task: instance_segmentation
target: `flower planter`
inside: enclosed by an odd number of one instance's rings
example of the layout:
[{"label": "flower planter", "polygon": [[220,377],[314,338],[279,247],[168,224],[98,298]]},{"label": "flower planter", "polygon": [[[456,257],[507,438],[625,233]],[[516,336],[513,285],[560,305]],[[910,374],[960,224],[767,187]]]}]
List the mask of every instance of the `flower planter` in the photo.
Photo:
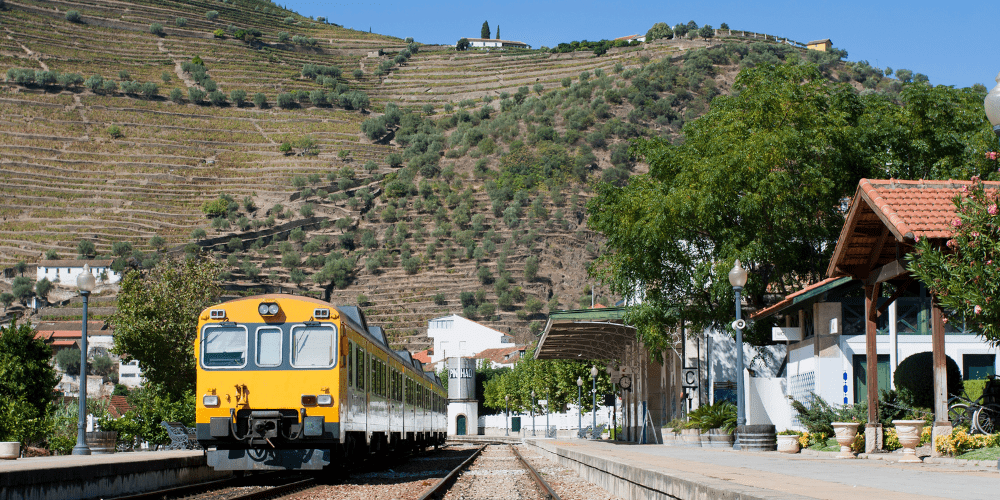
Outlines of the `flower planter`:
[{"label": "flower planter", "polygon": [[777,451],[792,454],[799,453],[800,450],[799,435],[777,435]]},{"label": "flower planter", "polygon": [[725,433],[722,429],[716,428],[718,429],[711,429],[709,433],[710,442],[710,446],[714,448],[727,448],[731,449],[733,447],[734,437],[733,433]]},{"label": "flower planter", "polygon": [[893,420],[892,422],[895,426],[898,439],[903,449],[903,455],[899,462],[910,463],[921,463],[922,461],[915,453],[915,449],[919,444],[925,421],[921,420]]},{"label": "flower planter", "polygon": [[700,433],[699,429],[683,429],[681,434],[682,444],[685,446],[701,447],[701,442]]},{"label": "flower planter", "polygon": [[712,446],[710,433],[708,431],[700,433],[700,445],[707,448]]},{"label": "flower planter", "polygon": [[102,454],[112,454],[116,453],[117,431],[96,431],[86,433],[86,441],[93,455]]},{"label": "flower planter", "polygon": [[0,442],[0,459],[5,460],[14,460],[20,457],[20,443],[16,441],[13,442]]},{"label": "flower planter", "polygon": [[850,459],[856,458],[851,449],[857,437],[859,424],[855,422],[833,422],[832,425],[835,431],[837,441],[841,448],[839,453],[835,458]]}]

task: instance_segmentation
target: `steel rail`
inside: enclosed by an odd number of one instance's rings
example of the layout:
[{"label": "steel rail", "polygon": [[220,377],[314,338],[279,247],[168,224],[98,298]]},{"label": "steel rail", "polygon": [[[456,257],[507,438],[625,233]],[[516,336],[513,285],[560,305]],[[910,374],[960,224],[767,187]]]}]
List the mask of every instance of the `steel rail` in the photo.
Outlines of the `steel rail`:
[{"label": "steel rail", "polygon": [[316,485],[316,480],[312,478],[309,478],[274,487],[263,490],[228,499],[231,500],[263,500],[282,496],[308,488]]},{"label": "steel rail", "polygon": [[561,500],[552,488],[530,464],[524,458],[517,450],[514,445],[510,445],[511,449],[522,465],[524,465],[530,475],[536,482],[541,490],[543,497],[552,500]]},{"label": "steel rail", "polygon": [[[221,490],[227,488],[243,486],[253,477],[233,477],[224,479],[205,482],[116,497],[102,497],[102,500],[161,500],[167,498],[179,498],[207,493],[213,490]],[[298,481],[270,488],[242,496],[230,498],[229,500],[257,500],[271,497],[306,485],[315,481],[313,478],[302,480],[298,474],[294,479]]]},{"label": "steel rail", "polygon": [[457,475],[474,461],[488,445],[483,445],[478,449],[468,458],[443,478],[434,485],[430,487],[421,494],[418,500],[428,500],[442,493],[446,490],[445,486],[450,482],[457,477]]}]

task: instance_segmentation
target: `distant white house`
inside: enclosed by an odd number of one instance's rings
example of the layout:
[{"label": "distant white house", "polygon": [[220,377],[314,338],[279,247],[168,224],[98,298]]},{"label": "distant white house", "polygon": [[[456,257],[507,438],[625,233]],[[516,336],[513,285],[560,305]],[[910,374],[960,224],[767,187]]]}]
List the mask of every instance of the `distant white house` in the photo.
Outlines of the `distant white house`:
[{"label": "distant white house", "polygon": [[520,48],[529,49],[532,47],[524,42],[516,41],[483,38],[468,38],[471,48]]},{"label": "distant white house", "polygon": [[634,35],[630,35],[616,38],[615,41],[619,41],[619,40],[627,42],[637,41],[640,42],[646,42],[646,35],[634,34]]},{"label": "distant white house", "polygon": [[77,278],[82,271],[84,264],[89,264],[93,275],[99,284],[114,284],[120,281],[122,275],[111,269],[112,260],[43,260],[38,263],[36,281],[46,278],[53,283],[58,283],[64,286],[71,287],[76,287]]},{"label": "distant white house", "polygon": [[428,336],[433,339],[433,353],[430,361],[434,365],[448,357],[472,357],[486,349],[514,347],[513,339],[508,335],[458,315],[452,315],[428,320]]},{"label": "distant white house", "polygon": [[140,386],[144,380],[142,371],[137,360],[132,361],[128,363],[119,360],[119,383],[133,389]]}]

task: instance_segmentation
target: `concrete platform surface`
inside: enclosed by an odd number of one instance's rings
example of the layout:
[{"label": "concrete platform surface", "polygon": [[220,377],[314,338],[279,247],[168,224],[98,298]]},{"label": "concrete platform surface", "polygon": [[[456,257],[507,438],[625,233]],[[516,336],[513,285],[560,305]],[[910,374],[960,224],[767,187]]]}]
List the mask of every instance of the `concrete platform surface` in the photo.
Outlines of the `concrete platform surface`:
[{"label": "concrete platform surface", "polygon": [[850,499],[868,498],[889,500],[946,498],[967,500],[1000,498],[1000,473],[995,465],[988,467],[951,464],[911,464],[869,460],[841,460],[824,456],[792,455],[773,452],[740,452],[724,449],[654,445],[639,445],[602,441],[562,440],[529,440],[525,443],[547,452],[549,457],[574,468],[584,477],[624,498],[673,498]]}]

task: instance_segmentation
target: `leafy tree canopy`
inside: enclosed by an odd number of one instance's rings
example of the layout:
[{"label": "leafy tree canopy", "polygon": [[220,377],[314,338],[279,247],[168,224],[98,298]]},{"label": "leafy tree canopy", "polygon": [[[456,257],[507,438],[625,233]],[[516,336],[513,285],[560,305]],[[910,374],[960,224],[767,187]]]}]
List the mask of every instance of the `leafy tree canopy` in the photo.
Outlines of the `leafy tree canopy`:
[{"label": "leafy tree canopy", "polygon": [[657,22],[647,32],[645,41],[650,42],[654,40],[664,38],[669,39],[673,38],[673,31],[665,22]]},{"label": "leafy tree canopy", "polygon": [[125,361],[138,360],[143,367],[145,377],[150,383],[160,387],[172,398],[179,398],[184,392],[194,390],[196,359],[194,348],[198,318],[203,309],[216,302],[221,294],[218,265],[208,260],[197,258],[160,261],[153,269],[129,273],[122,282],[117,302],[117,310],[110,319],[115,331],[113,352]]},{"label": "leafy tree canopy", "polygon": [[[505,370],[486,381],[483,394],[485,407],[500,410],[506,409],[505,396],[510,396],[509,405],[511,412],[529,412],[532,404],[531,391],[535,391],[535,412],[541,411],[541,406],[537,404],[537,399],[548,399],[550,411],[558,411],[568,404],[576,404],[578,400],[577,378],[583,377],[582,400],[584,412],[593,408],[593,398],[590,392],[592,381],[590,375],[591,363],[587,361],[565,360],[535,360],[533,349],[528,349],[526,353],[515,365],[513,370]],[[603,395],[611,391],[612,385],[602,364],[598,364],[598,377],[597,382],[598,404],[602,404]]]},{"label": "leafy tree canopy", "polygon": [[42,340],[35,337],[37,331],[28,324],[17,325],[15,321],[4,327],[0,327],[0,440],[16,440],[24,442],[33,438],[42,427],[42,421],[50,413],[53,390],[59,382],[59,378],[50,363],[52,354],[51,347]]},{"label": "leafy tree canopy", "polygon": [[484,22],[481,28],[481,37],[479,38],[485,39],[489,39],[491,31],[487,21],[484,21]]}]

